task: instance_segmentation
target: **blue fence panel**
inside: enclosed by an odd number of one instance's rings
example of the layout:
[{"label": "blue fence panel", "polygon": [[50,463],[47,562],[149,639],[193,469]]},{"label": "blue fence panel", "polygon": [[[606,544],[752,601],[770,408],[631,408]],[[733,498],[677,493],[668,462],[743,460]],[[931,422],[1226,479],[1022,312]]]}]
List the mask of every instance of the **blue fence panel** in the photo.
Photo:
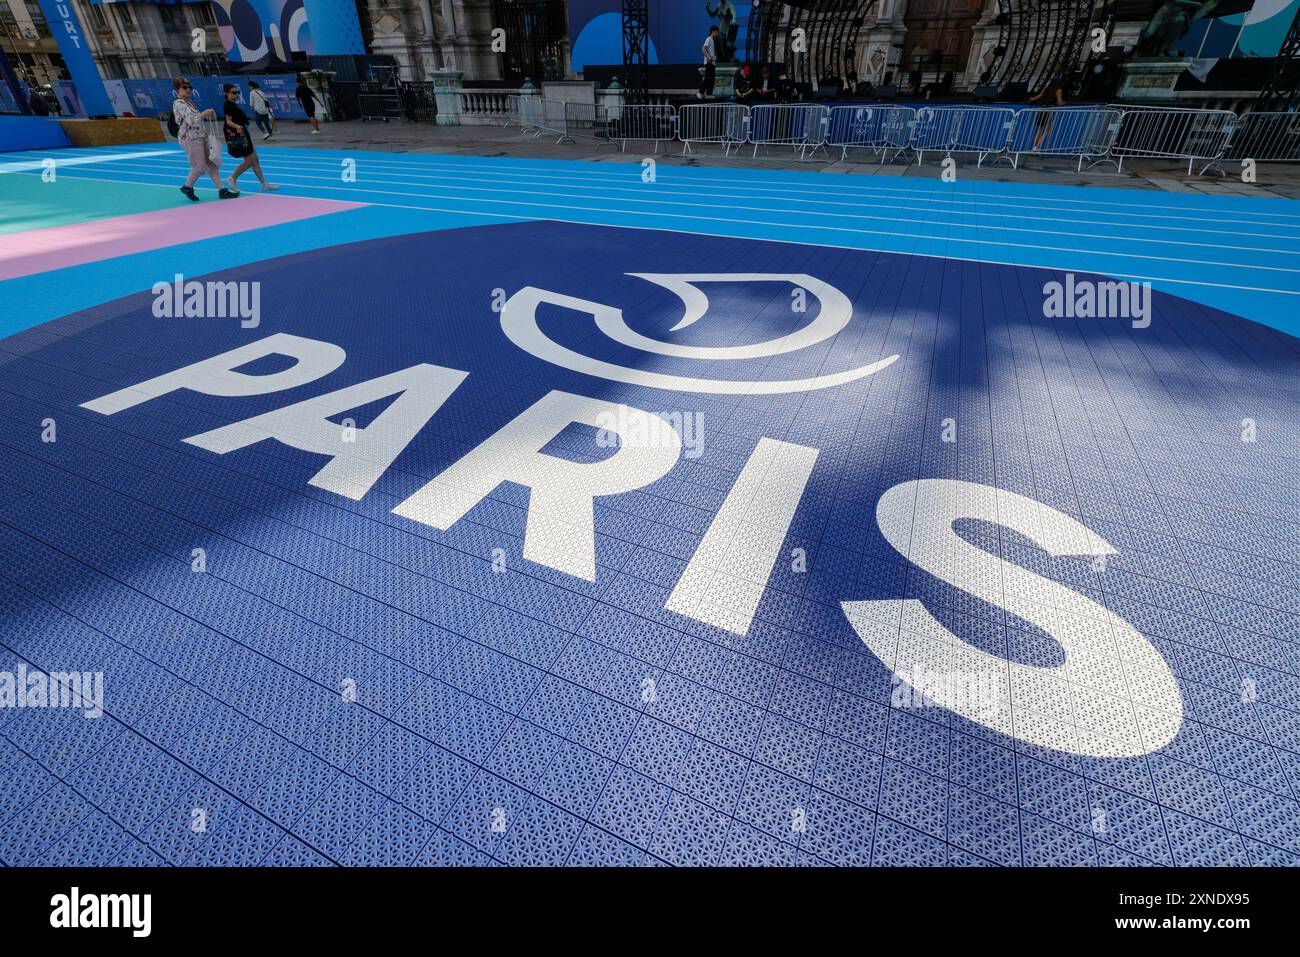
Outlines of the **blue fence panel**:
[{"label": "blue fence panel", "polygon": [[[191,77],[194,102],[201,108],[213,108],[220,112],[223,100],[222,87],[227,83],[233,83],[240,87],[242,103],[248,104],[250,90],[249,81],[254,80],[259,83],[277,117],[283,119],[305,119],[306,115],[294,95],[297,83],[294,75],[255,75],[251,76],[237,76]],[[141,116],[155,116],[170,109],[175,97],[170,78],[156,79],[121,80],[132,115]]]},{"label": "blue fence panel", "polygon": [[132,113],[137,116],[156,116],[160,113],[170,110],[174,97],[170,79],[128,79],[123,82]]},{"label": "blue fence panel", "polygon": [[877,104],[873,106],[844,106],[832,108],[827,140],[829,144],[841,146],[862,146],[880,149],[906,147],[910,138],[911,125],[916,115],[911,108]]}]

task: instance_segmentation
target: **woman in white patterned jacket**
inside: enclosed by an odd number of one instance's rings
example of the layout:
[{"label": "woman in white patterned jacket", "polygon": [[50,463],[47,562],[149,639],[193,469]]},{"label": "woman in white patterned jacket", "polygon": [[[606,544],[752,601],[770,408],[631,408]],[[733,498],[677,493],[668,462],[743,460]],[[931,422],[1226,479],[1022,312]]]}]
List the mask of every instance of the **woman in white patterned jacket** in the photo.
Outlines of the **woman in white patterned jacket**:
[{"label": "woman in white patterned jacket", "polygon": [[181,77],[173,78],[172,84],[177,96],[173,104],[173,117],[178,129],[177,138],[187,154],[190,165],[190,171],[185,184],[179,190],[193,202],[199,199],[193,188],[195,182],[206,172],[218,189],[220,198],[230,198],[235,195],[224,187],[220,179],[220,150],[215,162],[209,157],[208,142],[204,127],[204,119],[216,119],[215,111],[211,108],[200,111],[192,102],[193,91],[190,82]]}]

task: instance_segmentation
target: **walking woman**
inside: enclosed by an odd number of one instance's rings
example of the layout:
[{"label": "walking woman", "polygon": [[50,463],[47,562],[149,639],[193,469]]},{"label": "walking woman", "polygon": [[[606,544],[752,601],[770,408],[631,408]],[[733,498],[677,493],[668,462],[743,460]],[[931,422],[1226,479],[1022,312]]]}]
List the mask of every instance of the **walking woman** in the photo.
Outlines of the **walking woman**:
[{"label": "walking woman", "polygon": [[239,89],[235,84],[229,83],[223,85],[224,103],[224,118],[227,146],[232,156],[243,160],[227,181],[228,190],[236,196],[240,193],[237,183],[239,176],[251,168],[254,172],[264,191],[274,191],[279,187],[268,182],[263,175],[259,158],[248,131],[249,119],[238,103]]},{"label": "walking woman", "polygon": [[215,111],[209,108],[201,111],[192,103],[193,90],[190,82],[178,76],[171,81],[176,95],[173,105],[173,117],[178,129],[177,138],[187,154],[190,165],[190,171],[185,184],[179,189],[191,202],[199,199],[193,188],[195,182],[204,174],[209,176],[218,190],[220,198],[230,198],[235,195],[222,185],[220,178],[220,152],[214,161],[210,156],[208,140],[204,128],[204,119],[215,119]]}]

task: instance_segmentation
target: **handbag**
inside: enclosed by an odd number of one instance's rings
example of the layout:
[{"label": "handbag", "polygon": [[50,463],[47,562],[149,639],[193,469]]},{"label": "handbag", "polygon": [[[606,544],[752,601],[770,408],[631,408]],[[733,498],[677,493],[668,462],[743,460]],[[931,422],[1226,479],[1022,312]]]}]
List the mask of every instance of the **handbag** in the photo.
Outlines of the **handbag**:
[{"label": "handbag", "polygon": [[210,163],[220,165],[221,155],[221,151],[220,142],[216,136],[210,134],[206,136],[207,155]]},{"label": "handbag", "polygon": [[225,134],[227,150],[233,158],[245,158],[253,152],[253,145],[246,131],[236,130],[226,127]]}]

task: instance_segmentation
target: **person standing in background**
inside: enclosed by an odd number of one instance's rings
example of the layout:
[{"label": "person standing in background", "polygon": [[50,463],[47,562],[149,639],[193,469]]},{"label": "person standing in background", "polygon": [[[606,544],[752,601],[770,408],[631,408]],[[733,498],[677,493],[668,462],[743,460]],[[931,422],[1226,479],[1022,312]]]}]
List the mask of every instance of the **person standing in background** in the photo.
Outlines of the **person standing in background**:
[{"label": "person standing in background", "polygon": [[304,76],[300,75],[295,95],[302,107],[312,128],[312,135],[320,134],[319,123],[316,117],[316,103],[314,95],[307,83]]},{"label": "person standing in background", "polygon": [[709,33],[701,47],[704,65],[703,81],[697,92],[697,97],[703,99],[707,96],[712,96],[715,84],[717,55],[716,51],[719,28],[715,25],[710,27]]},{"label": "person standing in background", "polygon": [[253,113],[253,120],[258,129],[262,131],[264,140],[269,140],[273,134],[273,129],[269,101],[257,82],[249,81],[250,93],[249,103]]},{"label": "person standing in background", "polygon": [[1054,117],[1051,108],[1063,106],[1065,102],[1064,87],[1059,77],[1054,77],[1034,96],[1028,99],[1028,103],[1032,106],[1044,107],[1035,116],[1035,127],[1034,150],[1040,149],[1044,140],[1050,135]]},{"label": "person standing in background", "polygon": [[776,103],[790,103],[802,98],[799,90],[789,78],[785,65],[783,63],[779,69],[779,74],[776,84]]}]

